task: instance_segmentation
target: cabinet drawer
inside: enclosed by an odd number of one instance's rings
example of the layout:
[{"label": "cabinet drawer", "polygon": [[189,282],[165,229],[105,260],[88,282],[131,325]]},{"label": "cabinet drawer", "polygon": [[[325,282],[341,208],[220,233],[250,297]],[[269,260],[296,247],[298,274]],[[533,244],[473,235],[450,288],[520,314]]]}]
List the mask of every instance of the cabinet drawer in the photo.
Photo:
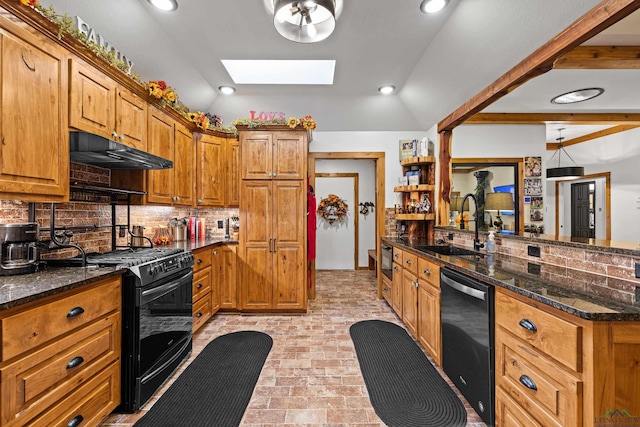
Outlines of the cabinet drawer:
[{"label": "cabinet drawer", "polygon": [[509,398],[507,394],[498,388],[496,391],[496,425],[503,427],[542,427],[542,425],[533,418],[523,409],[519,405]]},{"label": "cabinet drawer", "polygon": [[203,297],[198,301],[193,304],[193,326],[192,328],[194,332],[200,328],[212,315],[211,304],[211,299],[208,297]]},{"label": "cabinet drawer", "polygon": [[393,249],[393,261],[399,264],[402,264],[403,258],[403,251],[394,246]]},{"label": "cabinet drawer", "polygon": [[382,293],[383,297],[387,302],[388,304],[392,305],[392,282],[387,279],[385,275],[382,280]]},{"label": "cabinet drawer", "polygon": [[120,313],[118,312],[77,331],[49,345],[5,366],[0,369],[2,396],[12,396],[7,400],[2,413],[2,424],[16,422],[23,425],[29,420],[46,410],[50,406],[88,381],[98,372],[120,357],[120,338],[121,330]]},{"label": "cabinet drawer", "polygon": [[0,320],[0,328],[2,339],[2,361],[5,361],[59,336],[85,325],[111,312],[119,310],[121,298],[120,278],[116,280],[107,282],[97,287],[39,306],[25,310]]},{"label": "cabinet drawer", "polygon": [[[83,386],[79,388],[71,395],[52,408],[30,425],[37,426],[45,426],[66,427],[70,425],[87,426],[98,426],[116,407],[120,401],[120,373],[119,362],[116,362],[100,373]],[[78,423],[73,425],[72,420]]]},{"label": "cabinet drawer", "polygon": [[406,251],[404,252],[403,253],[403,264],[402,264],[405,269],[416,275],[418,274],[418,256],[415,254]]},{"label": "cabinet drawer", "polygon": [[422,258],[418,258],[418,273],[420,282],[425,281],[429,283],[433,286],[439,289],[440,287],[440,266],[426,259]]},{"label": "cabinet drawer", "polygon": [[194,264],[193,268],[194,272],[196,272],[210,266],[211,264],[211,249],[205,249],[193,252],[194,258]]},{"label": "cabinet drawer", "polygon": [[198,300],[211,291],[211,268],[207,267],[198,271],[194,273],[193,284],[192,299],[194,302]]},{"label": "cabinet drawer", "polygon": [[582,368],[582,328],[569,322],[512,298],[500,292],[496,292],[495,309],[495,322],[521,339],[574,371],[580,372]]},{"label": "cabinet drawer", "polygon": [[541,424],[563,426],[574,425],[577,420],[581,419],[582,409],[582,383],[560,369],[554,362],[534,353],[517,339],[502,330],[498,329],[496,333],[496,340],[498,344],[496,355],[496,385],[501,388],[516,402],[529,413],[539,420],[550,419],[553,423],[546,421]]}]

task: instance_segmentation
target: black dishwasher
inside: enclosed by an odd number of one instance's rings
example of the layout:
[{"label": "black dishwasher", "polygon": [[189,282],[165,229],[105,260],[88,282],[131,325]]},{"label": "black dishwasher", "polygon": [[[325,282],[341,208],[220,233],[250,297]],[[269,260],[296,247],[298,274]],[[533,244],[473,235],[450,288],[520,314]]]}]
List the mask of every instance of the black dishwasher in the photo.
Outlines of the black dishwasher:
[{"label": "black dishwasher", "polygon": [[448,376],[487,425],[494,426],[494,287],[482,283],[450,269],[441,268],[441,309],[443,369]]}]

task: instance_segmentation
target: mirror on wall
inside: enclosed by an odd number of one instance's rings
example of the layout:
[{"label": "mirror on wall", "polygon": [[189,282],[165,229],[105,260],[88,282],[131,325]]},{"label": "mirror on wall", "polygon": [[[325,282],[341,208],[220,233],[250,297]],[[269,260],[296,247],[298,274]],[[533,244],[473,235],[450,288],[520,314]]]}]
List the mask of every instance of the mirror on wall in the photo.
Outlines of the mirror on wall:
[{"label": "mirror on wall", "polygon": [[[452,142],[453,158],[457,157],[458,129],[468,127],[486,127],[485,133],[493,137],[475,138],[473,149],[493,157],[500,150],[507,150],[511,156],[537,156],[541,158],[542,169],[542,199],[535,206],[543,225],[543,238],[638,250],[640,245],[640,180],[637,169],[640,162],[640,58],[640,12],[637,11],[605,30],[557,61],[553,69],[530,80],[487,107],[482,112],[454,130]],[[570,158],[562,157],[563,166],[573,164],[584,167],[585,176],[575,181],[546,181],[546,169],[556,166],[557,157],[551,158],[558,149],[558,142]],[[588,88],[603,88],[602,94],[592,99],[568,104],[551,103],[554,97],[571,91]],[[534,206],[532,199],[523,193],[525,226]],[[579,197],[574,193],[586,189],[585,197]],[[576,58],[581,56],[588,59],[580,63]],[[588,183],[593,184],[593,191],[589,194]],[[471,145],[463,138],[467,148]]]}]

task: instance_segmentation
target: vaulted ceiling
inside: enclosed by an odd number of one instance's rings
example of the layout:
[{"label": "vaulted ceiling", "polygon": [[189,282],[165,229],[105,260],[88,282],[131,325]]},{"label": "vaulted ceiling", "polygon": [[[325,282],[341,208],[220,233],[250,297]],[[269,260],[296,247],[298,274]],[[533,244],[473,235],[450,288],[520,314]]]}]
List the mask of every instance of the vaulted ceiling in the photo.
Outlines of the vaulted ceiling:
[{"label": "vaulted ceiling", "polygon": [[[144,80],[163,79],[177,90],[182,102],[193,110],[209,111],[222,117],[226,125],[238,117],[249,117],[249,111],[282,111],[287,116],[313,115],[318,123],[318,131],[370,131],[427,130],[598,3],[594,0],[516,2],[509,0],[451,0],[448,7],[438,15],[424,15],[417,9],[421,0],[346,0],[334,33],[326,41],[310,44],[298,44],[282,38],[273,28],[273,18],[265,4],[268,0],[179,0],[178,11],[171,13],[157,12],[144,0],[50,0],[56,12],[80,17],[134,62],[133,70]],[[221,63],[220,59],[333,59],[337,60],[334,84],[330,86],[268,85],[235,85]],[[382,84],[393,84],[399,89],[396,95],[382,96],[376,90]],[[217,88],[221,85],[234,85],[238,91],[232,96],[221,95]]]}]

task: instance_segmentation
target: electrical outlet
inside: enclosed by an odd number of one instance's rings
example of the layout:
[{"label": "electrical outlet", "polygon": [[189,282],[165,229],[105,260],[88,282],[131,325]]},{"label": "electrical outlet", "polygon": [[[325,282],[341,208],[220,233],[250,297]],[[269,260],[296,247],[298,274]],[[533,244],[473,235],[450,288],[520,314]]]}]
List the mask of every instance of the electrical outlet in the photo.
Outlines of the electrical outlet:
[{"label": "electrical outlet", "polygon": [[453,240],[454,238],[454,233],[448,233],[448,238],[449,240]]},{"label": "electrical outlet", "polygon": [[541,272],[541,266],[538,264],[528,263],[528,273],[534,275],[539,276]]},{"label": "electrical outlet", "polygon": [[217,228],[219,229],[223,229],[224,225],[224,221],[222,220],[218,220],[217,223]]},{"label": "electrical outlet", "polygon": [[541,256],[541,251],[540,247],[536,246],[529,246],[531,245],[527,246],[528,251],[528,255],[531,256],[540,258]]},{"label": "electrical outlet", "polygon": [[635,263],[635,276],[636,278],[640,278],[640,263]]},{"label": "electrical outlet", "polygon": [[124,227],[120,227],[119,230],[119,237],[121,238],[125,237],[126,233],[125,235],[125,229]]}]

